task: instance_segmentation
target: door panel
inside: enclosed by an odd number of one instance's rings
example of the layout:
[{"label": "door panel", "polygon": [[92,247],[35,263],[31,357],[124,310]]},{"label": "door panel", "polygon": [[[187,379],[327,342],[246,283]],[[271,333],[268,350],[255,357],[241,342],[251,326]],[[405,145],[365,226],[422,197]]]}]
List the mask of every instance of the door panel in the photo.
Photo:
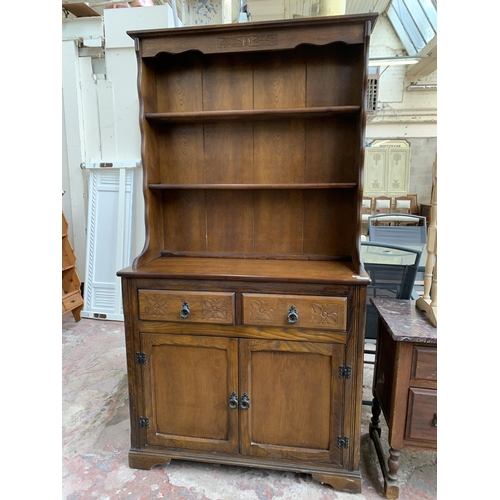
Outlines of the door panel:
[{"label": "door panel", "polygon": [[229,408],[228,404],[231,393],[238,392],[238,339],[157,334],[141,334],[141,340],[146,359],[144,382],[146,415],[149,419],[146,443],[151,445],[211,451],[238,452],[238,410]]},{"label": "door panel", "polygon": [[337,437],[341,435],[342,417],[343,383],[338,374],[339,366],[343,364],[344,346],[331,344],[258,340],[240,340],[240,394],[246,392],[249,396],[249,410],[240,410],[241,453],[271,458],[286,458],[340,464],[342,455],[337,445]]}]

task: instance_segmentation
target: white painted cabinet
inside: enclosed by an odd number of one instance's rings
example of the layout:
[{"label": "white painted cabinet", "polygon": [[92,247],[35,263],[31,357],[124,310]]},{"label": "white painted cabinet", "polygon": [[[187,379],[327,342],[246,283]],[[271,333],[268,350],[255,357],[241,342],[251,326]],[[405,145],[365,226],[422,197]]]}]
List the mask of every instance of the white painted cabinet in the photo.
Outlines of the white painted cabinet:
[{"label": "white painted cabinet", "polygon": [[365,153],[364,180],[364,197],[370,197],[387,196],[392,198],[407,195],[409,188],[410,160],[410,147],[408,142],[403,140],[377,140],[372,143],[371,147],[366,148]]}]

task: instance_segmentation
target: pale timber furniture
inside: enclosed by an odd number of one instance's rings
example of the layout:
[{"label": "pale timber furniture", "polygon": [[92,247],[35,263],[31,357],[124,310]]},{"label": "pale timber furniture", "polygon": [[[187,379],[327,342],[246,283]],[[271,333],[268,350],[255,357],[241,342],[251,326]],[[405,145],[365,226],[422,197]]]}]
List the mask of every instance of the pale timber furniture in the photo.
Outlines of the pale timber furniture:
[{"label": "pale timber furniture", "polygon": [[391,213],[392,211],[392,198],[385,196],[379,196],[374,198],[374,213],[377,214],[384,214]]},{"label": "pale timber furniture", "polygon": [[[377,452],[384,478],[384,491],[387,498],[395,499],[399,497],[399,489],[397,475],[400,466],[399,462],[401,450],[405,447],[409,450],[437,450],[437,330],[432,324],[426,314],[415,307],[415,302],[410,300],[377,299],[373,298],[372,302],[378,314],[378,329],[373,384],[373,396],[372,417],[369,431]],[[388,427],[389,457],[385,457],[380,440],[381,430],[379,417],[382,412]]]},{"label": "pale timber furniture", "polygon": [[146,226],[146,247],[130,268],[118,272],[122,279],[130,401],[131,431],[130,467],[145,469],[177,459],[192,460],[303,472],[342,491],[361,492],[360,437],[366,290],[369,280],[360,259],[360,237],[368,42],[377,14],[358,15],[131,32],[138,56]]},{"label": "pale timber furniture", "polygon": [[76,322],[81,320],[81,313],[84,303],[81,293],[80,287],[81,283],[76,266],[76,256],[68,236],[68,224],[63,211],[62,216],[62,315],[71,311]]},{"label": "pale timber furniture", "polygon": [[418,299],[416,304],[418,308],[424,311],[428,314],[430,320],[434,326],[437,326],[437,298],[438,294],[437,289],[437,157],[433,165],[433,179],[431,195],[430,226],[429,224],[427,246],[427,257],[424,276],[424,287],[423,296]]},{"label": "pale timber furniture", "polygon": [[401,213],[418,215],[419,213],[417,198],[417,194],[408,194],[408,195],[394,198],[394,213]]}]

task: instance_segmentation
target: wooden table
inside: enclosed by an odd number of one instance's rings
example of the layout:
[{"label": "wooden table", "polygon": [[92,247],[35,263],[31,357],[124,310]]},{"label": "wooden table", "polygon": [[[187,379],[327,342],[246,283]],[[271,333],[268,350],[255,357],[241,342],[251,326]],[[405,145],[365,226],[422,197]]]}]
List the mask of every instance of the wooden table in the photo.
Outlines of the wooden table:
[{"label": "wooden table", "polygon": [[[399,497],[399,489],[397,482],[400,452],[405,447],[410,450],[420,449],[437,450],[437,330],[431,323],[424,312],[416,309],[414,301],[389,299],[371,299],[379,316],[373,384],[373,398],[372,417],[369,431],[377,452],[384,478],[384,490],[387,498],[395,499]],[[380,440],[381,430],[379,417],[382,411],[388,427],[389,456],[386,463]]]}]

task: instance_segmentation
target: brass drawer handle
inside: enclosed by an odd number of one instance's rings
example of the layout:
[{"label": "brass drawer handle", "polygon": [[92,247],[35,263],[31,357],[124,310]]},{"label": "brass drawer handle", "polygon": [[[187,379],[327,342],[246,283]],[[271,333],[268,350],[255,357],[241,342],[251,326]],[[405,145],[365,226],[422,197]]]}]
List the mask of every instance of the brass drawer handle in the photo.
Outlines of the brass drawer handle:
[{"label": "brass drawer handle", "polygon": [[179,314],[182,319],[187,319],[190,315],[190,309],[188,304],[185,300],[180,310]]},{"label": "brass drawer handle", "polygon": [[247,393],[245,392],[242,397],[241,400],[240,404],[240,408],[244,410],[248,410],[250,405],[249,401],[249,397]]},{"label": "brass drawer handle", "polygon": [[435,427],[437,427],[437,413],[438,412],[434,413],[434,416],[432,422]]},{"label": "brass drawer handle", "polygon": [[238,406],[238,401],[237,394],[234,392],[232,392],[230,396],[228,406],[232,409],[236,409]]},{"label": "brass drawer handle", "polygon": [[290,309],[287,316],[287,322],[291,324],[293,324],[297,323],[299,318],[298,313],[294,305],[293,304],[290,308]]}]

